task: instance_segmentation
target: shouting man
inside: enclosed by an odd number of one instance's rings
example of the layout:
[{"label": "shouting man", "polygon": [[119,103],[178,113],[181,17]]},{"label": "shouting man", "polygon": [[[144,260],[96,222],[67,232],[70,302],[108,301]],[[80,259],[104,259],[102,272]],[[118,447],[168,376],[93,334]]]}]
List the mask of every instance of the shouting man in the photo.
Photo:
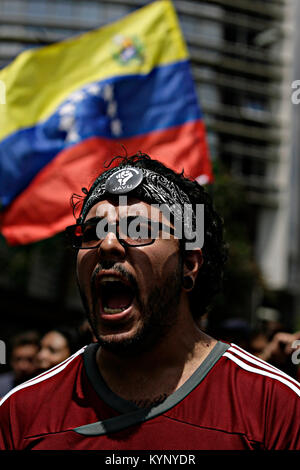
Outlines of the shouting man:
[{"label": "shouting man", "polygon": [[[220,290],[226,253],[222,232],[222,221],[213,208],[210,198],[202,187],[145,155],[140,154],[118,159],[118,165],[103,172],[85,193],[75,225],[68,227],[66,233],[71,244],[77,253],[77,280],[82,299],[96,342],[83,348],[59,365],[18,387],[4,397],[0,409],[0,447],[6,449],[100,449],[135,450],[191,449],[222,450],[261,449],[300,449],[299,427],[300,417],[299,397],[300,389],[299,383],[282,372],[234,345],[212,338],[199,329],[199,319],[205,312],[215,294]],[[80,207],[74,204],[74,213]]]}]

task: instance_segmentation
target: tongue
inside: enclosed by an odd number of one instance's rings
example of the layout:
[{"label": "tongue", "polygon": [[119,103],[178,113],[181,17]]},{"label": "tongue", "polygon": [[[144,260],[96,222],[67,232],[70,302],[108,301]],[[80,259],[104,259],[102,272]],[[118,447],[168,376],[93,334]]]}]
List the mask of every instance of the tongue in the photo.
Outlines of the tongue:
[{"label": "tongue", "polygon": [[133,296],[129,289],[127,289],[124,287],[118,286],[118,288],[111,289],[107,289],[104,302],[105,306],[111,309],[123,309],[128,306],[129,306],[132,301]]}]

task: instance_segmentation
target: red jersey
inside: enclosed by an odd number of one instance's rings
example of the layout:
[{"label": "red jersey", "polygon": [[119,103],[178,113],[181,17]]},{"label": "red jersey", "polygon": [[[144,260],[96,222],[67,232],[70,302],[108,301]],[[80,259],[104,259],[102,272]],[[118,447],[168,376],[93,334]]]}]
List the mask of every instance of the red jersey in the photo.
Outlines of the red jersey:
[{"label": "red jersey", "polygon": [[185,450],[300,449],[300,406],[299,402],[300,384],[284,373],[233,344],[229,345],[219,341],[210,353],[188,380],[162,403],[147,409],[142,409],[115,394],[107,387],[98,370],[95,355],[99,345],[92,344],[82,349],[59,365],[10,391],[1,401],[0,412],[0,449],[76,450]]}]

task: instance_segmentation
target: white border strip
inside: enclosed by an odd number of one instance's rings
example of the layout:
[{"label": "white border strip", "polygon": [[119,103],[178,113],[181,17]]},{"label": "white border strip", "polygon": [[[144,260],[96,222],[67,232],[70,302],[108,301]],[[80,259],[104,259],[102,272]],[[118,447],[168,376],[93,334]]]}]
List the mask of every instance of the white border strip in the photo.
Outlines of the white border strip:
[{"label": "white border strip", "polygon": [[265,369],[275,373],[287,379],[295,384],[300,388],[300,383],[295,379],[279,369],[264,361],[263,360],[252,355],[248,355],[247,351],[243,351],[241,348],[237,349],[236,345],[231,345],[235,347],[233,348],[228,348],[229,353],[230,351],[235,353],[243,358],[249,362],[264,368]]},{"label": "white border strip", "polygon": [[57,366],[55,366],[51,369],[45,373],[43,373],[34,378],[19,385],[14,388],[5,395],[0,402],[0,406],[14,393],[24,388],[26,388],[32,385],[34,385],[47,379],[55,375],[60,372],[74,359],[84,351],[85,347],[81,348],[81,349]]},{"label": "white border strip", "polygon": [[23,383],[22,384],[35,380],[40,377],[45,376],[55,369],[61,366],[71,359],[72,358],[77,356],[81,351],[81,350],[86,348],[86,346],[85,346],[78,351],[77,351],[72,355],[68,357],[63,361],[47,370],[30,379]]},{"label": "white border strip", "polygon": [[240,366],[242,368],[250,372],[276,379],[277,380],[286,385],[290,388],[299,396],[300,396],[300,389],[296,387],[282,376],[271,373],[264,370],[255,368],[251,366],[250,366],[227,351],[222,355],[229,358],[234,362]]},{"label": "white border strip", "polygon": [[247,355],[247,357],[250,357],[261,363],[263,365],[268,364],[268,366],[275,370],[281,372],[282,374],[282,371],[271,364],[268,363],[264,360],[246,350],[243,349],[239,346],[233,343],[231,343],[231,347],[232,347]]}]

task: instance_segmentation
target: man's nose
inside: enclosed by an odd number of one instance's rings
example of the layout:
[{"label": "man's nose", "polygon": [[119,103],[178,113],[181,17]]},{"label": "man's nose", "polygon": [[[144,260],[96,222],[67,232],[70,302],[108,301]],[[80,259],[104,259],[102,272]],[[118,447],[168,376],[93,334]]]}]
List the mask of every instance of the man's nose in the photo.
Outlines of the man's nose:
[{"label": "man's nose", "polygon": [[120,242],[117,237],[113,232],[109,232],[99,245],[97,249],[99,257],[102,259],[122,259],[124,258],[126,253],[125,248]]}]

